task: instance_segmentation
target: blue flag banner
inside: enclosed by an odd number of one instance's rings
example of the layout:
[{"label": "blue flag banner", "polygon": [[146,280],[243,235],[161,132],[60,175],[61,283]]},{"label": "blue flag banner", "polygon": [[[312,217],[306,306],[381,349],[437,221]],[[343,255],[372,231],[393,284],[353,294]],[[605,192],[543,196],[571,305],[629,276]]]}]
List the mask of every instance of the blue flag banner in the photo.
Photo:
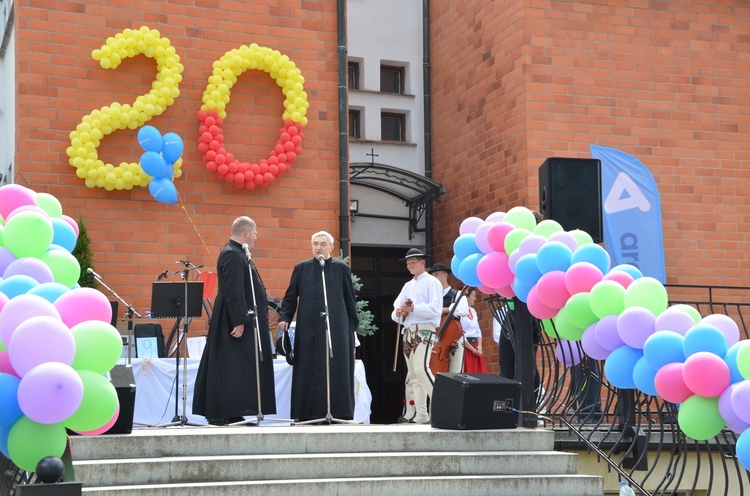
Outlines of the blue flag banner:
[{"label": "blue flag banner", "polygon": [[645,276],[652,277],[666,284],[660,202],[658,188],[650,172],[637,158],[615,149],[590,144],[591,155],[601,161],[602,189],[602,214],[605,248],[612,260],[612,266],[625,263],[638,267]]}]

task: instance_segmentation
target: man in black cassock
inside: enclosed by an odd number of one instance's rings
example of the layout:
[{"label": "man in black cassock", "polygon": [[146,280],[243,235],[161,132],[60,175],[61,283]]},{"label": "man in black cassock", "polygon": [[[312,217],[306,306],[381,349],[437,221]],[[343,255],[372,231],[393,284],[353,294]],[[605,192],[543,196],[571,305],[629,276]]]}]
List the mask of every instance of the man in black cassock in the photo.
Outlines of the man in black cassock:
[{"label": "man in black cassock", "polygon": [[332,356],[330,360],[330,396],[332,417],[344,420],[352,419],[354,414],[354,361],[355,333],[359,324],[350,267],[346,264],[330,256],[333,246],[333,237],[323,230],[314,234],[311,238],[313,257],[298,263],[295,267],[280,310],[279,329],[286,331],[297,312],[293,350],[294,354],[291,407],[291,417],[300,421],[325,419],[327,412],[326,377],[326,325],[322,273],[325,273],[331,337]]},{"label": "man in black cassock", "polygon": [[267,314],[267,301],[266,290],[255,266],[243,250],[243,243],[251,249],[257,237],[257,229],[254,221],[247,216],[236,218],[232,226],[230,239],[221,252],[217,263],[218,291],[206,345],[203,352],[196,379],[193,402],[193,414],[205,416],[210,424],[223,425],[243,421],[245,417],[258,414],[256,379],[255,317],[250,313],[254,309],[253,292],[254,287],[263,359],[259,362],[262,414],[276,413],[274,373]]}]

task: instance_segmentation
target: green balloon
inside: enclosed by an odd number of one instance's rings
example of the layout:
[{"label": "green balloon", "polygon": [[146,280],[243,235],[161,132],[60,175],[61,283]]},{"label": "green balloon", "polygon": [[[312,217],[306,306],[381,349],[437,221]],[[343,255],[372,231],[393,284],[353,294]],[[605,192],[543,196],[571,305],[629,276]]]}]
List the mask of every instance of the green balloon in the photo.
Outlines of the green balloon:
[{"label": "green balloon", "polygon": [[568,232],[574,237],[579,247],[580,246],[593,243],[593,238],[586,232],[579,229],[576,229]]},{"label": "green balloon", "polygon": [[530,231],[524,228],[515,228],[508,233],[505,239],[504,244],[505,252],[509,255],[518,248],[522,240],[531,235]]},{"label": "green balloon", "polygon": [[96,372],[85,370],[76,370],[82,380],[84,387],[84,392],[81,404],[74,414],[63,422],[66,428],[79,432],[92,431],[105,425],[115,414],[118,404],[117,394],[115,388],[107,378]]},{"label": "green balloon", "polygon": [[75,325],[70,329],[76,345],[76,352],[72,367],[77,370],[87,370],[103,374],[109,372],[116,364],[122,353],[122,338],[119,332],[108,323],[95,320],[88,320]]},{"label": "green balloon", "polygon": [[536,219],[532,211],[525,207],[512,207],[506,214],[503,221],[511,224],[517,228],[522,228],[527,230],[530,232],[536,227]]},{"label": "green balloon", "polygon": [[591,290],[589,299],[591,308],[594,314],[600,319],[608,315],[619,315],[624,309],[624,298],[626,290],[621,285],[614,281],[604,280],[595,284]]},{"label": "green balloon", "polygon": [[670,307],[671,308],[679,308],[683,310],[683,311],[691,316],[695,323],[698,323],[703,318],[699,311],[690,305],[684,304],[677,304]]},{"label": "green balloon", "polygon": [[38,206],[44,210],[51,217],[55,217],[60,218],[62,215],[62,206],[58,199],[52,195],[47,193],[37,193],[35,197]]},{"label": "green balloon", "polygon": [[40,212],[32,211],[23,211],[12,216],[6,223],[3,233],[3,239],[6,248],[14,254],[17,258],[28,257],[38,257],[44,253],[49,247],[53,239],[54,230],[50,219]]},{"label": "green balloon", "polygon": [[583,292],[572,295],[566,303],[567,313],[570,322],[577,327],[585,330],[589,326],[599,320],[592,310],[590,302],[590,294],[587,292]]},{"label": "green balloon", "polygon": [[80,265],[76,258],[70,253],[64,250],[57,249],[49,251],[38,257],[41,260],[46,263],[52,272],[54,281],[62,284],[70,288],[78,282],[81,273],[80,269]]},{"label": "green balloon", "polygon": [[5,228],[4,225],[0,225],[0,246],[5,246],[4,241],[4,232]]},{"label": "green balloon", "polygon": [[726,424],[719,411],[718,406],[719,397],[707,398],[696,395],[693,395],[683,402],[680,407],[678,415],[678,423],[682,431],[689,437],[696,440],[707,440],[712,438],[720,433]]},{"label": "green balloon", "polygon": [[[541,321],[541,327],[544,332],[550,337],[556,339],[557,337],[552,319],[545,319]],[[559,316],[559,311],[558,314]]]},{"label": "green balloon", "polygon": [[642,277],[634,281],[628,287],[625,292],[624,302],[625,308],[637,306],[643,307],[649,310],[656,316],[660,315],[668,306],[668,297],[666,289],[662,283],[656,279],[649,277]]},{"label": "green balloon", "polygon": [[581,339],[585,330],[578,327],[572,323],[566,306],[561,309],[557,316],[552,319],[556,329],[558,337],[572,341],[577,341]]},{"label": "green balloon", "polygon": [[67,443],[67,435],[65,429],[61,423],[53,424],[41,424],[33,421],[24,415],[11,428],[8,435],[8,452],[14,464],[24,470],[34,472],[40,460],[48,456],[62,457]]},{"label": "green balloon", "polygon": [[737,366],[740,373],[745,379],[750,379],[750,341],[747,341],[740,345],[740,346],[736,356]]},{"label": "green balloon", "polygon": [[543,220],[533,229],[533,233],[548,238],[554,233],[564,231],[563,227],[557,222],[553,220]]}]

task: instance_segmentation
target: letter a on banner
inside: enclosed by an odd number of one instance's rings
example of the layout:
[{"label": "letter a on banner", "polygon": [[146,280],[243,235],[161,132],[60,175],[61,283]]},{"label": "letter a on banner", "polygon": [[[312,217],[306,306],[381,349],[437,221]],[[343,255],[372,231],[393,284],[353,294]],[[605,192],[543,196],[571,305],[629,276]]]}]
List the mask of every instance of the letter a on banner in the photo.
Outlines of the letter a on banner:
[{"label": "letter a on banner", "polygon": [[637,266],[645,276],[652,277],[666,284],[660,202],[658,188],[650,172],[637,158],[615,149],[590,144],[592,156],[601,161],[603,207],[602,211],[605,248],[610,255],[613,266],[626,263]]}]

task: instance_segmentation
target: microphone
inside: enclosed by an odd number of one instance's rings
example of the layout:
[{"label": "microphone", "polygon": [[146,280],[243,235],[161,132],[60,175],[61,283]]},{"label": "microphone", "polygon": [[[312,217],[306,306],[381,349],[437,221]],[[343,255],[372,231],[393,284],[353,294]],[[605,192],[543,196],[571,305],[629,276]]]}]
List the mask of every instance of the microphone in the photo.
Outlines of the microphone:
[{"label": "microphone", "polygon": [[182,264],[186,266],[194,269],[198,269],[204,267],[204,265],[201,265],[197,266],[192,263],[188,261],[175,261],[175,264]]},{"label": "microphone", "polygon": [[321,268],[323,268],[325,265],[325,258],[323,254],[319,254],[315,256],[318,260]]},{"label": "microphone", "polygon": [[242,248],[244,251],[249,262],[252,258],[250,251],[249,246],[247,243],[243,243],[245,244],[242,244]]},{"label": "microphone", "polygon": [[157,281],[159,281],[163,279],[164,278],[169,276],[169,272],[170,271],[166,270],[165,271],[158,275],[157,277]]},{"label": "microphone", "polygon": [[93,276],[98,279],[102,279],[102,277],[91,268],[87,268],[87,273]]}]

